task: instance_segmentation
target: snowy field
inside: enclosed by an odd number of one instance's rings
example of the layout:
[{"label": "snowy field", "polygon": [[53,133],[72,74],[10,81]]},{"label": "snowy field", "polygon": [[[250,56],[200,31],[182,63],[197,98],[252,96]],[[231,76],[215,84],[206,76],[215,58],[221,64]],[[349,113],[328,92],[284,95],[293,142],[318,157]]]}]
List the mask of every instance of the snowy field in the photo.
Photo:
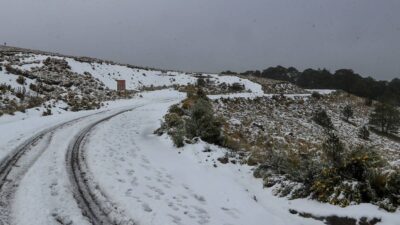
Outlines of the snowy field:
[{"label": "snowy field", "polygon": [[274,196],[269,189],[263,189],[261,180],[255,179],[252,175],[252,168],[244,165],[230,164],[221,164],[217,159],[227,152],[223,149],[203,143],[188,145],[181,149],[174,148],[172,143],[167,136],[160,137],[153,135],[153,131],[159,126],[159,121],[166,112],[170,103],[158,103],[148,105],[114,118],[98,126],[96,130],[92,133],[86,146],[90,171],[97,171],[91,175],[96,183],[118,208],[121,218],[133,218],[140,224],[209,224],[222,225],[235,224],[239,225],[244,224],[255,225],[266,224],[324,224],[318,220],[306,219],[289,213],[289,209],[310,213],[320,216],[336,215],[357,218],[365,217],[372,218],[383,218],[382,224],[396,224],[400,219],[400,215],[385,212],[370,204],[365,204],[343,208],[304,199],[291,201]]},{"label": "snowy field", "polygon": [[176,224],[189,225],[193,224],[230,225],[288,224],[299,225],[325,224],[323,222],[290,214],[289,209],[321,216],[337,215],[358,218],[364,217],[373,218],[382,218],[381,224],[392,225],[400,221],[400,215],[396,213],[387,213],[370,204],[364,204],[342,208],[305,199],[292,201],[274,196],[269,189],[263,189],[261,180],[253,178],[252,167],[236,164],[222,164],[216,159],[226,154],[226,150],[202,142],[179,149],[174,148],[172,142],[167,136],[154,136],[153,131],[159,127],[160,121],[170,105],[181,101],[186,95],[170,90],[143,93],[143,97],[109,103],[104,109],[78,112],[65,112],[61,114],[45,117],[33,114],[26,119],[10,121],[6,118],[0,118],[1,138],[1,152],[2,158],[19,144],[36,133],[60,123],[83,116],[88,116],[42,138],[50,143],[44,150],[40,150],[42,145],[36,146],[32,151],[44,151],[35,158],[25,157],[21,164],[26,161],[31,165],[20,181],[11,207],[13,223],[19,225],[70,224],[90,224],[82,214],[73,195],[65,164],[66,150],[74,136],[86,126],[119,110],[136,107],[133,111],[127,112],[113,118],[97,126],[87,138],[84,147],[94,195],[107,196],[104,203],[109,209],[109,215],[122,224],[134,221],[141,225]]},{"label": "snowy field", "polygon": [[[77,135],[84,129],[95,122],[122,110],[136,108],[97,125],[85,140],[84,153],[88,168],[89,185],[94,195],[101,199],[109,217],[119,224],[130,224],[134,221],[141,225],[190,225],[194,224],[225,225],[251,225],[268,224],[277,225],[284,224],[303,225],[324,224],[323,222],[290,213],[289,210],[325,217],[335,215],[354,218],[381,218],[384,225],[396,225],[400,219],[399,213],[389,213],[369,204],[364,204],[343,208],[306,199],[290,200],[274,196],[271,189],[263,189],[262,180],[253,178],[253,168],[246,165],[232,164],[222,164],[216,159],[226,154],[227,150],[201,142],[176,150],[168,136],[154,136],[153,131],[158,128],[163,117],[171,105],[184,99],[186,94],[169,90],[142,93],[133,99],[105,102],[105,106],[97,110],[73,112],[64,110],[66,102],[51,100],[45,104],[54,104],[53,111],[54,115],[43,117],[44,106],[26,110],[25,114],[17,111],[14,116],[4,115],[0,117],[0,161],[8,157],[16,148],[36,134],[71,120],[77,120],[47,134],[25,155],[13,167],[23,171],[19,176],[17,172],[10,173],[17,179],[12,201],[9,206],[0,206],[0,225],[3,220],[3,208],[11,211],[12,224],[25,225],[64,224],[91,224],[78,206],[68,174],[66,162],[67,150]],[[66,57],[50,56],[59,59],[65,59],[73,72],[83,75],[89,73],[109,88],[115,90],[117,78],[126,80],[128,89],[136,90],[153,85],[154,87],[193,84],[197,82],[197,74],[138,69],[122,65],[96,62],[89,63]],[[245,93],[240,93],[208,96],[213,99],[224,98],[253,98],[261,96],[273,97],[273,94],[264,94],[262,86],[246,79],[233,76],[221,76],[213,74],[200,74],[218,84],[223,83],[229,84],[238,83],[245,85]],[[48,56],[44,55],[31,54],[21,55],[23,59],[13,67],[28,71],[35,67],[41,67]],[[3,69],[0,73],[0,82],[10,85],[14,88],[25,87],[28,91],[29,85],[35,80],[27,79],[25,84],[21,85],[16,82],[17,76],[9,74]],[[289,98],[299,97],[307,98],[312,94],[284,94]],[[335,90],[307,90],[327,95]]]},{"label": "snowy field", "polygon": [[[196,84],[198,75],[208,78],[216,84],[224,83],[228,84],[239,83],[244,85],[246,90],[250,90],[254,93],[263,93],[261,85],[235,76],[222,76],[215,74],[198,74],[172,71],[164,72],[159,70],[145,69],[130,67],[124,65],[112,64],[104,62],[81,62],[73,58],[56,56],[50,56],[38,54],[23,54],[21,53],[17,55],[22,58],[17,65],[12,66],[29,72],[32,68],[44,66],[43,61],[47,59],[48,57],[58,59],[64,59],[71,68],[71,71],[82,75],[86,73],[90,73],[95,78],[102,82],[104,85],[112,90],[116,90],[116,80],[126,80],[126,88],[129,90],[138,90],[144,87],[148,87],[152,86],[156,87],[178,85]],[[15,80],[18,76],[9,75],[9,77],[4,74],[0,74],[0,83],[5,82],[14,86],[16,84]],[[8,64],[6,60],[3,64]]]}]

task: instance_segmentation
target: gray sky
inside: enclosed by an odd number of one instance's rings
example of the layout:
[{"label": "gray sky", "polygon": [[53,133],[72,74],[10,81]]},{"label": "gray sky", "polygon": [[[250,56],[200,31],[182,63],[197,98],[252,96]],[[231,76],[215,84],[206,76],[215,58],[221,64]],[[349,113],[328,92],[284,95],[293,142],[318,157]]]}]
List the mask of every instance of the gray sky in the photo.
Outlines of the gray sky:
[{"label": "gray sky", "polygon": [[400,76],[400,0],[394,0],[245,0],[10,0],[0,0],[0,42],[6,42],[10,45],[58,52],[67,54],[91,56],[130,64],[189,71],[219,72],[228,69],[238,71],[253,69],[262,69],[274,65],[294,66],[301,70],[308,68],[327,68],[332,71],[341,68],[351,68],[364,76],[372,76],[378,79],[389,79]]}]

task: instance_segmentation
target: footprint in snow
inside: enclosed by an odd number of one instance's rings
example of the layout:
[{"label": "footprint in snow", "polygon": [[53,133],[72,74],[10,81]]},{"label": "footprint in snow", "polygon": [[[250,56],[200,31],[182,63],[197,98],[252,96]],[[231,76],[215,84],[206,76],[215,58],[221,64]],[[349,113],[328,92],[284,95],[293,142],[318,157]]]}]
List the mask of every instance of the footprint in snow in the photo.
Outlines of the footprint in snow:
[{"label": "footprint in snow", "polygon": [[142,206],[143,210],[146,212],[152,212],[152,210],[148,204],[147,203],[143,203]]},{"label": "footprint in snow", "polygon": [[126,196],[130,197],[133,191],[133,189],[129,188],[125,193]]},{"label": "footprint in snow", "polygon": [[224,207],[221,207],[221,208],[224,212],[230,216],[231,216],[236,219],[239,219],[239,216],[235,215],[240,212],[236,209],[232,208],[232,209]]},{"label": "footprint in snow", "polygon": [[179,225],[181,224],[181,218],[177,216],[170,214],[167,215],[172,218],[172,222]]},{"label": "footprint in snow", "polygon": [[118,182],[122,183],[126,183],[127,182],[123,179],[117,179]]},{"label": "footprint in snow", "polygon": [[133,169],[129,169],[126,171],[129,176],[132,176],[135,172]]},{"label": "footprint in snow", "polygon": [[138,185],[137,179],[138,181],[137,177],[133,177],[133,178],[130,183],[132,184],[130,185],[137,187],[135,186],[139,186]]},{"label": "footprint in snow", "polygon": [[141,163],[140,166],[145,169],[148,170],[151,168],[147,165]]},{"label": "footprint in snow", "polygon": [[204,202],[206,201],[204,197],[200,195],[194,194],[193,197],[198,201],[202,203],[206,203]]}]

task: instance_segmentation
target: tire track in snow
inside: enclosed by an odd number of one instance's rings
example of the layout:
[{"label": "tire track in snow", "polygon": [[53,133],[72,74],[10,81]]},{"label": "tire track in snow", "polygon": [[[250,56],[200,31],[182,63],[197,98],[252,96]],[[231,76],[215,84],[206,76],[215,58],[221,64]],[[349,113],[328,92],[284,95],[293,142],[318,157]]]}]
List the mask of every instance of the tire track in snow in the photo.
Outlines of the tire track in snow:
[{"label": "tire track in snow", "polygon": [[[124,110],[104,118],[98,121],[93,123],[82,130],[73,140],[68,148],[66,160],[67,170],[69,174],[73,189],[74,195],[81,209],[84,216],[86,216],[93,225],[136,225],[132,218],[126,218],[122,211],[111,201],[107,197],[101,190],[99,186],[93,180],[90,176],[90,172],[86,163],[85,154],[83,148],[91,131],[98,125],[114,117],[141,107],[146,105],[140,105],[133,108]],[[174,101],[173,99],[168,99],[159,102],[169,102]]]},{"label": "tire track in snow", "polygon": [[0,163],[0,225],[11,224],[11,205],[13,197],[18,187],[19,183],[29,169],[49,146],[51,142],[53,135],[56,131],[65,127],[70,126],[79,121],[90,116],[96,115],[104,112],[99,112],[90,115],[84,116],[68,121],[47,129],[39,133],[28,139],[8,154]]},{"label": "tire track in snow", "polygon": [[81,131],[73,140],[68,148],[66,160],[66,163],[75,198],[82,211],[83,215],[87,217],[92,224],[97,225],[109,225],[116,224],[110,216],[111,211],[110,207],[105,205],[106,198],[100,199],[93,191],[90,184],[90,180],[87,175],[89,171],[87,167],[82,149],[85,139],[92,129],[99,124],[108,120],[116,116],[139,107],[139,106],[132,109],[124,110],[93,123]]}]

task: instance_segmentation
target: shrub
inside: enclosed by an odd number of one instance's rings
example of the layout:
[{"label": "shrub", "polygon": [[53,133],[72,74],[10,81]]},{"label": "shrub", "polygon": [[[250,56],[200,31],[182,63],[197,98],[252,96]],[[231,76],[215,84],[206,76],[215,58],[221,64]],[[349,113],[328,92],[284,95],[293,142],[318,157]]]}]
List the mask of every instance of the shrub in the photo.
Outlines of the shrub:
[{"label": "shrub", "polygon": [[371,98],[365,98],[364,103],[366,106],[372,106],[373,101],[372,100]]},{"label": "shrub", "polygon": [[177,127],[173,132],[170,132],[171,137],[174,144],[177,148],[184,147],[185,131],[183,126],[179,126],[181,127]]},{"label": "shrub", "polygon": [[286,150],[272,151],[267,158],[267,162],[256,169],[254,174],[255,176],[264,178],[264,184],[268,186],[278,184],[276,193],[282,195],[289,195],[293,198],[312,196],[311,197],[320,201],[342,206],[346,206],[352,203],[370,202],[378,205],[386,210],[395,211],[400,204],[400,173],[398,169],[387,172],[390,167],[387,161],[383,159],[375,149],[362,146],[355,146],[347,148],[333,132],[329,132],[325,142],[323,143],[322,150],[320,155],[309,152],[305,154],[294,150]]},{"label": "shrub", "polygon": [[364,126],[360,128],[358,132],[358,137],[365,140],[369,140],[370,133],[367,127],[368,126]]},{"label": "shrub", "polygon": [[292,181],[301,182],[306,185],[310,185],[315,178],[315,176],[319,173],[321,164],[317,161],[314,152],[301,153],[297,151],[293,150],[272,150],[268,156],[268,167],[274,168],[275,171],[279,174],[284,175]]},{"label": "shrub", "polygon": [[47,110],[43,111],[42,116],[47,116],[52,115],[52,113],[51,109],[45,109]]},{"label": "shrub", "polygon": [[28,100],[28,108],[31,108],[40,106],[44,101],[45,100],[40,97],[30,97]]},{"label": "shrub", "polygon": [[178,106],[180,105],[174,104],[176,105],[172,105],[169,110],[170,113],[174,113],[180,116],[183,116],[185,112],[184,111],[183,109]]},{"label": "shrub", "polygon": [[191,139],[198,137],[205,141],[210,143],[222,145],[224,139],[223,138],[221,129],[222,123],[220,119],[215,118],[211,102],[201,88],[193,89],[189,88],[188,97],[182,103],[182,108],[177,105],[173,105],[169,110],[168,114],[164,116],[164,121],[161,127],[155,132],[161,135],[165,129],[171,137],[176,147],[183,147],[185,138]]},{"label": "shrub", "polygon": [[327,202],[342,206],[346,206],[353,202],[355,203],[368,202],[376,202],[379,200],[378,193],[382,193],[382,187],[384,187],[385,180],[381,169],[385,162],[382,159],[377,152],[372,149],[362,147],[358,147],[353,150],[349,150],[343,154],[340,163],[333,164],[328,162],[327,166],[325,166],[314,180],[310,190],[312,197],[320,201]]},{"label": "shrub", "polygon": [[179,114],[173,113],[169,113],[164,117],[166,125],[169,127],[175,127],[182,126],[184,122],[181,117],[181,116],[177,115]]},{"label": "shrub", "polygon": [[362,146],[354,148],[353,150],[348,151],[344,158],[345,162],[343,166],[339,167],[341,171],[343,177],[350,179],[354,179],[362,182],[367,180],[370,172],[370,169],[375,168],[380,168],[385,165],[385,161],[381,157],[379,153],[373,149]]},{"label": "shrub", "polygon": [[23,100],[24,100],[26,92],[26,91],[25,87],[21,88],[20,87],[18,88],[17,89],[15,93],[15,96],[20,99]]},{"label": "shrub", "polygon": [[326,112],[326,111],[322,109],[318,109],[320,110],[315,111],[313,116],[313,120],[319,125],[329,130],[330,130],[334,129],[333,124],[330,118]]},{"label": "shrub", "polygon": [[16,80],[17,83],[21,85],[23,85],[24,84],[26,79],[22,76],[21,75],[19,76],[18,77]]},{"label": "shrub", "polygon": [[199,87],[205,87],[206,85],[206,81],[202,78],[198,78],[197,81],[196,85]]},{"label": "shrub", "polygon": [[187,134],[189,138],[200,137],[204,141],[215,144],[222,144],[222,140],[221,129],[222,124],[219,120],[214,117],[213,112],[212,106],[210,102],[203,98],[199,98],[195,103],[190,111],[190,118],[186,122],[186,128]]},{"label": "shrub", "polygon": [[317,99],[321,99],[322,97],[322,96],[319,92],[313,91],[311,95],[311,97]]},{"label": "shrub", "polygon": [[347,122],[349,120],[349,118],[353,117],[354,113],[351,106],[350,105],[346,105],[342,111],[342,114]]},{"label": "shrub", "polygon": [[245,90],[245,86],[244,85],[237,82],[233,83],[233,84],[229,86],[229,90],[233,92],[240,92],[244,90]]},{"label": "shrub", "polygon": [[32,83],[29,85],[30,90],[37,92],[38,90],[38,86],[36,84]]},{"label": "shrub", "polygon": [[386,189],[387,193],[388,191],[390,202],[392,203],[390,209],[388,206],[388,210],[391,211],[395,211],[395,210],[400,203],[400,171],[398,170],[396,170],[392,172],[387,176]]},{"label": "shrub", "polygon": [[334,132],[328,132],[328,136],[324,143],[323,144],[322,150],[325,162],[330,166],[335,167],[340,167],[343,163],[343,155],[345,150],[344,147],[339,138]]}]

